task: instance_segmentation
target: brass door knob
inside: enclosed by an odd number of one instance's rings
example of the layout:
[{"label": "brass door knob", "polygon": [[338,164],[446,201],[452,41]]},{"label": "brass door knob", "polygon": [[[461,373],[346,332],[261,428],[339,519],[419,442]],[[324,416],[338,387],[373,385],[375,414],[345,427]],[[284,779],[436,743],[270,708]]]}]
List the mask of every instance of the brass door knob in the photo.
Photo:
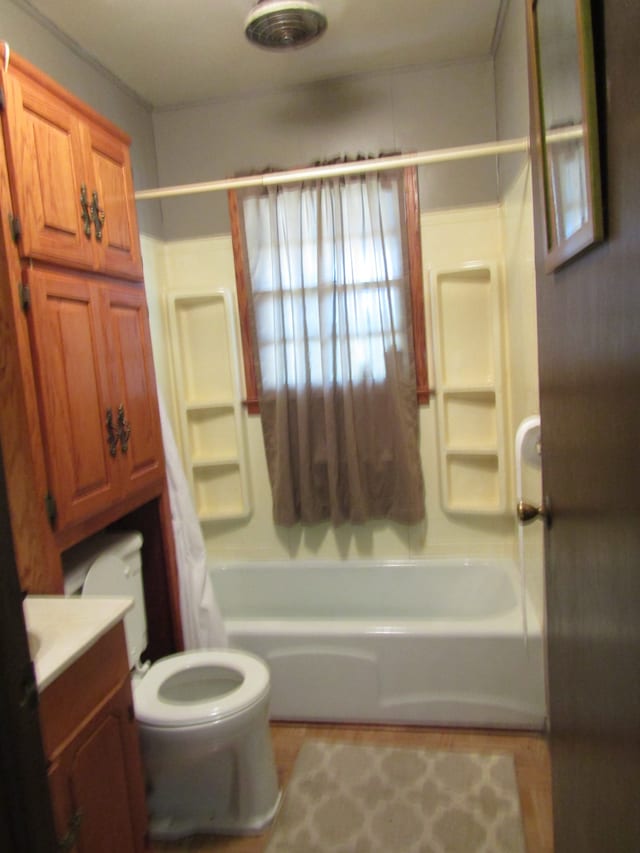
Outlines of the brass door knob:
[{"label": "brass door knob", "polygon": [[520,500],[517,504],[517,515],[518,519],[521,524],[526,524],[536,519],[544,520],[549,527],[551,519],[548,505],[546,500],[539,506]]}]

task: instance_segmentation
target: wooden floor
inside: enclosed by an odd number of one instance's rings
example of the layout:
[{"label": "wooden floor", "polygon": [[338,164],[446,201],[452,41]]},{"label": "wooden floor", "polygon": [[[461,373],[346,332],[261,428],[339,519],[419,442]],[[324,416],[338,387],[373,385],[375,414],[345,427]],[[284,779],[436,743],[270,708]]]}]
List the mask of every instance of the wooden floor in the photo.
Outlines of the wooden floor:
[{"label": "wooden floor", "polygon": [[[279,776],[282,787],[286,786],[299,750],[306,739],[342,740],[346,742],[415,748],[486,752],[506,752],[513,755],[518,782],[526,843],[528,853],[553,853],[552,833],[550,763],[547,741],[543,736],[510,732],[482,732],[453,729],[429,729],[417,727],[376,727],[368,726],[292,724],[273,723],[272,736]],[[177,843],[154,843],[154,853],[182,853],[186,850],[195,853],[263,853],[269,833],[257,837],[228,838],[222,837],[196,837]]]}]

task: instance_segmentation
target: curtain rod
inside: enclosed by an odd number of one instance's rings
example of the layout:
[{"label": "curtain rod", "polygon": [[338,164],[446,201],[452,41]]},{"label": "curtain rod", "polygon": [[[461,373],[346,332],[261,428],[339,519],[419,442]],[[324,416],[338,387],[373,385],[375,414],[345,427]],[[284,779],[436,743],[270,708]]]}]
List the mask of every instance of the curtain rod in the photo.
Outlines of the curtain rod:
[{"label": "curtain rod", "polygon": [[440,149],[413,154],[399,155],[337,164],[282,171],[263,174],[146,190],[136,191],[135,196],[136,201],[159,199],[225,190],[299,182],[316,178],[333,177],[448,162],[459,160],[518,152],[525,152],[529,150],[529,140],[525,138]]}]

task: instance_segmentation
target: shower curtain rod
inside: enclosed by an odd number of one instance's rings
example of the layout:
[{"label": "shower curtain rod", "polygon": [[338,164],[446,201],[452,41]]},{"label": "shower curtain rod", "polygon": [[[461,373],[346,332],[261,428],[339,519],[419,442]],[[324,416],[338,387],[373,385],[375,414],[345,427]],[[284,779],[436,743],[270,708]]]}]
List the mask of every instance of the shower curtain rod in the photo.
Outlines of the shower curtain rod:
[{"label": "shower curtain rod", "polygon": [[134,196],[137,201],[168,198],[217,191],[291,183],[318,178],[334,177],[415,166],[427,165],[518,152],[525,152],[529,150],[529,138],[518,138],[509,140],[426,151],[413,154],[399,155],[361,160],[345,163],[274,172],[244,177],[240,177],[154,189],[137,191]]}]

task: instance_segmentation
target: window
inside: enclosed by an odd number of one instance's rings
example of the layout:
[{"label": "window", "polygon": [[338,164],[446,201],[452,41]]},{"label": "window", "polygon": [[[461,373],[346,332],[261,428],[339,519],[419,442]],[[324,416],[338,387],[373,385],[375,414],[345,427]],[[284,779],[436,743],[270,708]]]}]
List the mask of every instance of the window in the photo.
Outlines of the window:
[{"label": "window", "polygon": [[[429,395],[427,369],[417,173],[415,167],[403,170],[401,198],[405,209],[399,210],[398,194],[391,183],[381,190],[379,208],[362,216],[362,199],[356,188],[345,182],[338,210],[334,202],[304,204],[293,218],[287,215],[287,206],[300,203],[284,186],[277,197],[282,215],[269,214],[270,198],[257,192],[242,203],[236,191],[229,192],[229,201],[244,361],[248,412],[259,412],[255,357],[259,355],[263,390],[276,389],[285,373],[289,388],[301,384],[320,385],[326,369],[321,348],[322,330],[329,319],[349,333],[348,355],[330,367],[339,382],[347,369],[351,380],[358,381],[366,372],[374,382],[385,377],[385,351],[391,338],[396,349],[407,349],[406,335],[412,336],[416,373],[418,403],[428,403]],[[325,233],[323,218],[340,218],[344,237],[340,246],[321,246],[314,235]],[[402,320],[406,267],[409,273],[412,326],[405,330]],[[277,249],[277,241],[260,237],[260,246],[252,236],[250,249],[245,236],[269,233],[263,224],[270,215],[270,231],[277,231],[278,242],[287,246],[286,254]],[[377,228],[381,217],[386,249],[382,254],[361,222]],[[328,317],[336,310],[336,287],[348,288],[347,309],[337,316]],[[253,283],[253,316],[250,310],[249,264]],[[376,314],[379,330],[372,333],[369,319]],[[274,282],[279,281],[278,301],[274,297]],[[304,325],[304,344],[296,331]],[[360,223],[351,233],[351,220]],[[300,222],[292,234],[291,221]],[[256,339],[260,350],[254,353]]]}]

